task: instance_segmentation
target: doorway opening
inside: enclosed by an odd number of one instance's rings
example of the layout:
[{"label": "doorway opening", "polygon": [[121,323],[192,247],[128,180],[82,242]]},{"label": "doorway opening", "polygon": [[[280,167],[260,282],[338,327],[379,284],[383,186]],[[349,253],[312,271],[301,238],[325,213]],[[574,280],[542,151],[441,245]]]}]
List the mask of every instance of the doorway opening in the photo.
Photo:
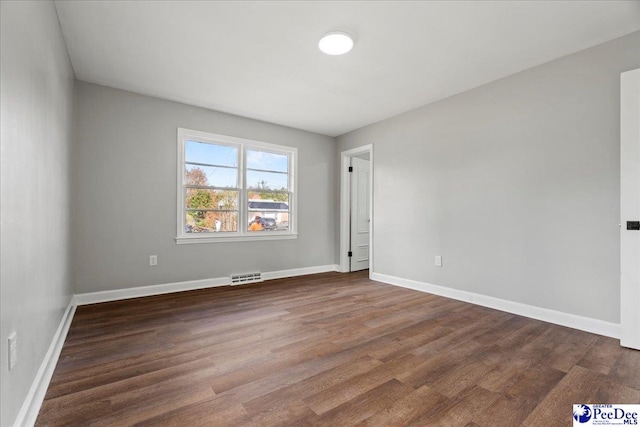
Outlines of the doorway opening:
[{"label": "doorway opening", "polygon": [[341,152],[341,192],[340,215],[340,272],[350,272],[368,269],[370,276],[373,270],[373,145],[370,144]]}]

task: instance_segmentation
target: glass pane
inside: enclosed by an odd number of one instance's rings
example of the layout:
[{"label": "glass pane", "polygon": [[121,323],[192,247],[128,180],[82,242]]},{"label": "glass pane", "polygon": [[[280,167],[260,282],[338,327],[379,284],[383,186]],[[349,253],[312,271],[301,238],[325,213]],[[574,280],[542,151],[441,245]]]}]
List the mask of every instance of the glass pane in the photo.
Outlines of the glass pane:
[{"label": "glass pane", "polygon": [[237,188],[237,169],[233,168],[223,168],[185,164],[185,180],[187,185],[209,186]]},{"label": "glass pane", "polygon": [[203,163],[212,165],[238,167],[238,148],[222,145],[187,140],[185,143],[185,161],[190,162]]},{"label": "glass pane", "polygon": [[206,209],[229,210],[238,210],[238,203],[239,195],[238,191],[224,190],[196,189],[188,188],[186,195],[186,209]]},{"label": "glass pane", "polygon": [[248,224],[248,231],[272,231],[276,230],[283,231],[289,230],[289,212],[259,211],[253,211],[248,213],[250,220]]},{"label": "glass pane", "polygon": [[289,193],[269,192],[260,192],[248,191],[248,211],[289,211]]},{"label": "glass pane", "polygon": [[219,212],[209,211],[191,210],[186,212],[185,225],[185,233],[206,233],[229,232],[236,232],[238,229],[238,212]]},{"label": "glass pane", "polygon": [[279,173],[263,172],[247,170],[247,188],[254,189],[284,190],[284,191],[288,190],[288,175]]},{"label": "glass pane", "polygon": [[288,172],[288,155],[276,154],[262,151],[252,150],[247,150],[247,168],[281,172]]}]

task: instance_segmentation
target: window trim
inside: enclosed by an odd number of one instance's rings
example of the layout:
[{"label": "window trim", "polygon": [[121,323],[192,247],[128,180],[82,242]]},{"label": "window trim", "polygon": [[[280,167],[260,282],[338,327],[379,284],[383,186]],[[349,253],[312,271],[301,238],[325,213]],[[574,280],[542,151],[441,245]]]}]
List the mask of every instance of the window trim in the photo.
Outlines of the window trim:
[{"label": "window trim", "polygon": [[[285,240],[297,238],[297,223],[298,217],[297,210],[297,148],[254,140],[247,139],[182,128],[177,128],[177,226],[175,239],[177,244],[210,243],[271,240]],[[185,143],[186,139],[209,143],[238,147],[238,175],[239,206],[238,231],[221,233],[196,233],[188,234],[184,232],[186,209],[184,193],[185,189],[184,175],[185,155]],[[252,149],[280,154],[286,154],[289,158],[289,230],[273,230],[266,232],[250,232],[243,226],[248,220],[248,193],[253,190],[246,188],[246,153],[247,149]]]}]

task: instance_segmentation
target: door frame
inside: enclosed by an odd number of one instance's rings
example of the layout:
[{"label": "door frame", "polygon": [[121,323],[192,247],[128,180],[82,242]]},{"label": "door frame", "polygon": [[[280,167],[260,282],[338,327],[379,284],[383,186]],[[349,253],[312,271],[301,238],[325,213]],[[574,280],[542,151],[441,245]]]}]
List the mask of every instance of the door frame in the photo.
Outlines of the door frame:
[{"label": "door frame", "polygon": [[369,276],[373,275],[373,246],[374,228],[373,191],[374,159],[373,144],[368,144],[363,146],[358,147],[341,152],[340,167],[340,229],[339,268],[340,272],[349,272],[349,260],[348,253],[349,249],[350,227],[350,182],[348,169],[351,157],[355,157],[369,152],[370,169],[369,174],[369,209],[370,213],[369,234]]}]

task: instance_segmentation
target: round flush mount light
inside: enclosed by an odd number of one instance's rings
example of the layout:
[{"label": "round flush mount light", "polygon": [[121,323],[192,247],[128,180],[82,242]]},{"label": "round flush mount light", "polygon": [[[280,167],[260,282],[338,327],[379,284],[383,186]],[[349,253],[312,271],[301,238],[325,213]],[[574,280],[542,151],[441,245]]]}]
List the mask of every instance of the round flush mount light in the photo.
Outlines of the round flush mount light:
[{"label": "round flush mount light", "polygon": [[354,42],[352,36],[346,32],[338,31],[333,31],[324,35],[320,40],[318,44],[319,49],[324,53],[330,55],[341,55],[347,53],[353,48]]}]

